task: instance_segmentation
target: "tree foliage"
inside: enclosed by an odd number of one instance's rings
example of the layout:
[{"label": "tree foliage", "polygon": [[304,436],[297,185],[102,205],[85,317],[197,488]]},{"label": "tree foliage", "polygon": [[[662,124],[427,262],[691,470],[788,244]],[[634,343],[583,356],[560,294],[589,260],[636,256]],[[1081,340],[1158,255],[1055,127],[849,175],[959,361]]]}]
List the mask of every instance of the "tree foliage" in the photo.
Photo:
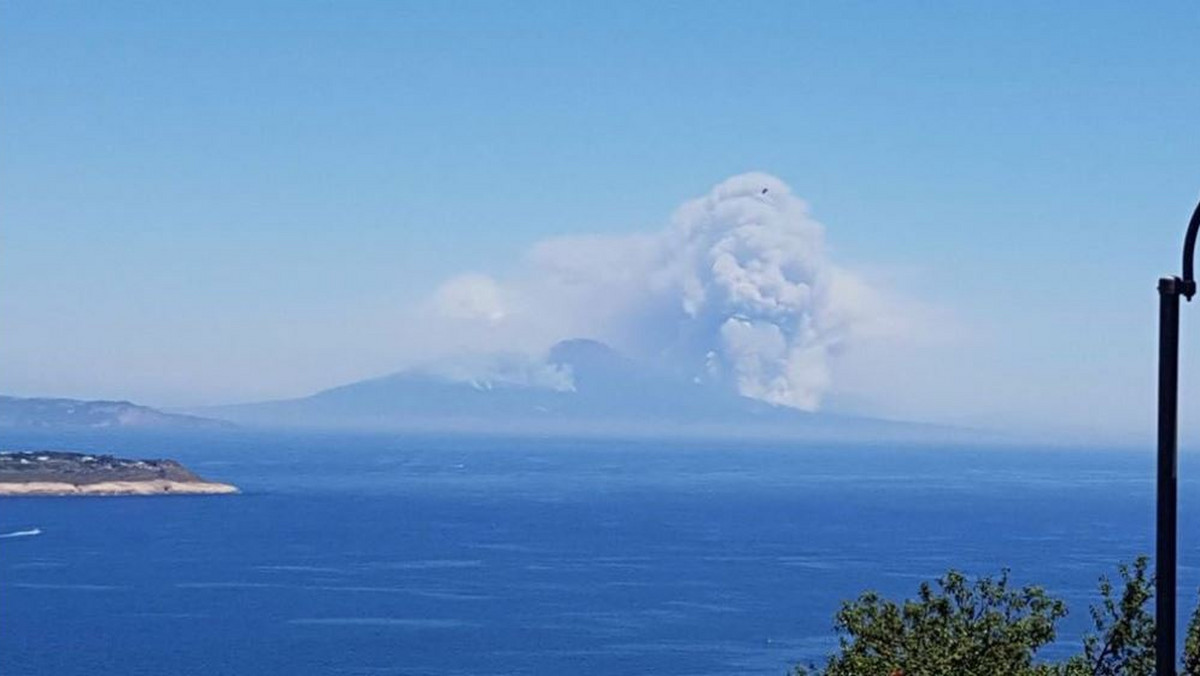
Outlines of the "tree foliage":
[{"label": "tree foliage", "polygon": [[1072,676],[1076,673],[1097,676],[1153,676],[1155,667],[1155,621],[1147,606],[1154,595],[1153,583],[1148,574],[1148,558],[1140,557],[1132,564],[1123,564],[1119,568],[1122,585],[1119,595],[1109,578],[1103,576],[1100,581],[1101,602],[1091,607],[1094,631],[1085,636],[1082,659],[1076,658],[1066,671]]},{"label": "tree foliage", "polygon": [[[953,570],[933,583],[922,584],[915,598],[896,603],[870,591],[843,606],[834,619],[840,646],[822,669],[812,665],[795,669],[795,676],[1128,676],[1154,676],[1154,618],[1150,607],[1155,593],[1147,557],[1140,557],[1132,563],[1120,566],[1118,584],[1106,577],[1100,578],[1100,601],[1091,607],[1093,630],[1085,635],[1080,653],[1060,663],[1037,659],[1039,650],[1055,641],[1057,622],[1067,615],[1066,605],[1038,586],[1012,587],[1007,569],[997,577],[982,577],[973,581]],[[1188,627],[1180,672],[1181,676],[1200,676],[1200,608],[1196,608]]]},{"label": "tree foliage", "polygon": [[[916,599],[895,603],[869,591],[841,608],[835,622],[840,636],[840,650],[820,673],[830,676],[957,674],[968,676],[1047,673],[1035,671],[1033,660],[1038,649],[1055,639],[1055,622],[1066,614],[1066,606],[1037,587],[1010,588],[1007,570],[997,578],[984,577],[972,583],[960,573],[952,570],[933,584],[923,583]],[[815,673],[801,668],[797,674]]]}]

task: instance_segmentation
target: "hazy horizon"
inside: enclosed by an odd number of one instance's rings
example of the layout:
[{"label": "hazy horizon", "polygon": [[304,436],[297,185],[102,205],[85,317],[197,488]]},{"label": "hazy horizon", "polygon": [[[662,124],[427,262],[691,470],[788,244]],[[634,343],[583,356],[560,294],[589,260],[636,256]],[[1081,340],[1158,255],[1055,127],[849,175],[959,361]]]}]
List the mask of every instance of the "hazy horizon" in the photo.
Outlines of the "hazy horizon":
[{"label": "hazy horizon", "polygon": [[1183,280],[1181,246],[1200,192],[1200,5],[1188,2],[988,3],[625,1],[214,0],[203,2],[0,1],[0,671],[5,676],[392,674],[757,675],[1138,673],[1200,662],[1196,509],[1200,507],[1200,337]]},{"label": "hazy horizon", "polygon": [[[560,339],[593,338],[678,374],[776,405],[829,412],[1067,436],[1150,437],[1154,419],[1156,278],[1177,272],[1183,226],[1200,190],[1195,169],[1199,56],[1189,46],[1200,16],[1188,3],[1159,4],[1153,12],[1110,3],[1055,7],[1031,3],[922,11],[870,4],[670,7],[625,5],[326,5],[270,3],[156,7],[17,4],[0,5],[0,290],[0,375],[5,395],[120,399],[173,408],[297,397],[358,380],[433,364],[461,379],[494,365],[478,355],[514,355],[503,375],[548,388],[569,387],[569,375],[544,370],[544,352]],[[1200,401],[1200,361],[1192,358],[1185,307],[1182,402]],[[1184,429],[1200,430],[1200,416],[1184,415]]]}]

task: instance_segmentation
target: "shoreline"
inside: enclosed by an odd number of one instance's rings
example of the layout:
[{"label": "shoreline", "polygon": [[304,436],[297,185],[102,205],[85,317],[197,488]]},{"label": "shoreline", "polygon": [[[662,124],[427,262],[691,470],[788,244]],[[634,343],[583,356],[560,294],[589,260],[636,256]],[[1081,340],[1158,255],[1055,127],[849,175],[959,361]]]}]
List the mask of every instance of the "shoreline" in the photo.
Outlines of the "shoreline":
[{"label": "shoreline", "polygon": [[107,481],[79,484],[64,482],[41,481],[21,482],[0,482],[0,497],[42,496],[47,497],[97,496],[158,496],[181,495],[223,495],[239,493],[239,489],[231,484],[202,481],[177,481],[157,479],[140,481]]}]

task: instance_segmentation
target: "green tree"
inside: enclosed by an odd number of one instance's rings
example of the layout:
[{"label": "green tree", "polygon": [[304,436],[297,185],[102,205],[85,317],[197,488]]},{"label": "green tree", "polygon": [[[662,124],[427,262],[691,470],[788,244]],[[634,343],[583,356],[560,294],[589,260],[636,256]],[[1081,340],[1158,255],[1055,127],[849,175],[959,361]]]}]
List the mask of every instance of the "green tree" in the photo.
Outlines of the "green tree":
[{"label": "green tree", "polygon": [[1181,676],[1200,676],[1200,604],[1194,611],[1188,626],[1185,641]]},{"label": "green tree", "polygon": [[1055,639],[1055,623],[1068,612],[1061,601],[1051,598],[1039,587],[1010,588],[1007,570],[997,578],[985,577],[971,583],[961,573],[950,571],[933,585],[924,582],[916,599],[897,604],[870,592],[843,606],[836,618],[840,649],[823,670],[799,668],[797,674],[823,673],[827,676],[979,676],[1052,674],[1047,668],[1033,664],[1037,650]]},{"label": "green tree", "polygon": [[[822,669],[812,665],[795,669],[796,676],[1153,676],[1155,653],[1155,627],[1150,605],[1155,593],[1147,557],[1140,557],[1132,563],[1119,566],[1119,586],[1107,577],[1100,578],[1100,601],[1091,607],[1093,630],[1084,637],[1081,653],[1057,664],[1036,659],[1039,650],[1056,639],[1056,623],[1068,613],[1064,604],[1034,585],[1012,590],[1006,570],[997,578],[983,577],[972,583],[959,572],[949,572],[933,584],[923,583],[916,598],[896,604],[871,591],[844,605],[835,617],[840,647]],[[1200,676],[1200,605],[1193,613],[1187,630],[1180,676]]]},{"label": "green tree", "polygon": [[1093,676],[1153,676],[1155,668],[1155,621],[1147,606],[1154,595],[1153,581],[1148,574],[1148,558],[1142,555],[1132,564],[1119,565],[1119,573],[1123,584],[1119,595],[1108,577],[1102,577],[1100,581],[1101,603],[1090,608],[1095,631],[1085,636],[1083,662],[1088,668],[1087,673]]}]

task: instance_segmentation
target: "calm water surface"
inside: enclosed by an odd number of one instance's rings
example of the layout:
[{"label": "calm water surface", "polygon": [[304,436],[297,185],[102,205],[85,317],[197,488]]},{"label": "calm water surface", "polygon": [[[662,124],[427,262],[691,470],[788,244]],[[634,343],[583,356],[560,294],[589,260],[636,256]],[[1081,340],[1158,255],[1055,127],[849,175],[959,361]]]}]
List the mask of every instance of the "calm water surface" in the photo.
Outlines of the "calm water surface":
[{"label": "calm water surface", "polygon": [[[820,659],[835,643],[830,621],[840,602],[869,587],[899,596],[950,567],[986,574],[1008,565],[1018,582],[1040,582],[1071,603],[1060,652],[1072,649],[1084,627],[1097,576],[1151,547],[1153,488],[1152,452],[780,446],[687,443],[337,436],[224,436],[201,439],[60,437],[54,440],[8,437],[5,448],[53,447],[179,458],[206,476],[239,484],[246,493],[232,497],[9,499],[0,501],[0,535],[38,527],[41,535],[0,538],[0,672],[6,675],[311,674],[381,675],[654,674],[662,675],[781,674],[794,662]],[[1183,559],[1200,544],[1185,524],[1196,521],[1196,485],[1184,481]],[[1196,567],[1184,568],[1181,587],[1200,584]],[[1184,477],[1200,471],[1187,456]]]}]

